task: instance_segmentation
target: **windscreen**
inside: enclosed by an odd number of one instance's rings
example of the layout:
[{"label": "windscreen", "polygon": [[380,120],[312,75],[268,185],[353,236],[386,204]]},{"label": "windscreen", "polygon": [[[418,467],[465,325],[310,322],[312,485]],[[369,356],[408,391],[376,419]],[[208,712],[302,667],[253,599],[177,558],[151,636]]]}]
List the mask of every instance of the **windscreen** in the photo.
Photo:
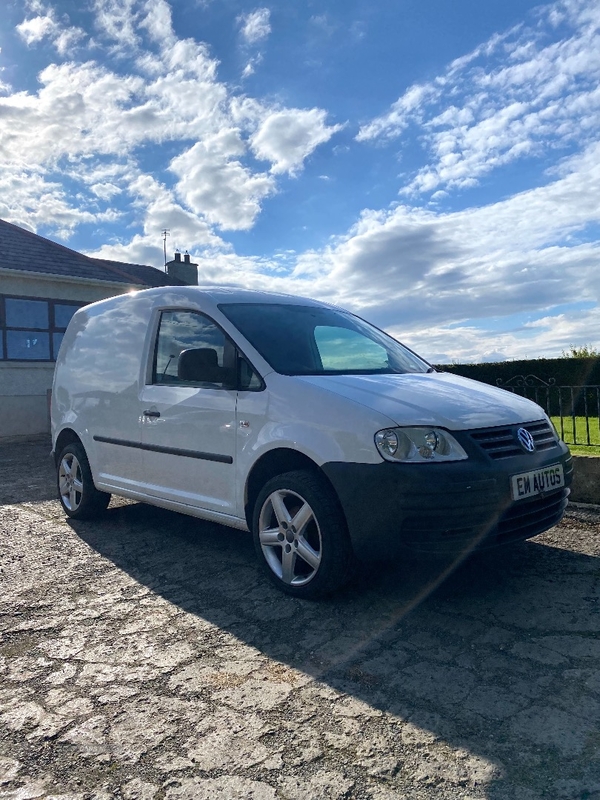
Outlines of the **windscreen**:
[{"label": "windscreen", "polygon": [[218,306],[225,316],[232,322],[275,371],[285,375],[385,374],[426,372],[431,369],[428,364],[388,335],[348,312],[324,307],[267,303],[228,303]]}]

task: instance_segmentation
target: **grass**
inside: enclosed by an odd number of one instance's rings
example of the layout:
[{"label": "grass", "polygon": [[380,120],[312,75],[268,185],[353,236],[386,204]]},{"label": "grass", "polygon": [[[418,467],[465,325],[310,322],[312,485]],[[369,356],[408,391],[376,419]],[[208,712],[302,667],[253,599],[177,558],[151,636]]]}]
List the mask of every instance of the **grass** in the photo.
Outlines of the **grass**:
[{"label": "grass", "polygon": [[[588,435],[585,417],[575,417],[575,427],[573,424],[573,418],[569,417],[563,417],[563,426],[562,437],[568,445],[571,452],[577,455],[600,455],[600,430],[598,417],[588,417],[590,446],[586,444],[588,440]],[[561,424],[560,417],[551,417],[552,421],[560,435],[561,433]],[[576,438],[577,444],[574,443]]]},{"label": "grass", "polygon": [[600,446],[596,445],[587,446],[581,446],[572,444],[568,444],[569,449],[572,455],[595,456],[600,456]]}]

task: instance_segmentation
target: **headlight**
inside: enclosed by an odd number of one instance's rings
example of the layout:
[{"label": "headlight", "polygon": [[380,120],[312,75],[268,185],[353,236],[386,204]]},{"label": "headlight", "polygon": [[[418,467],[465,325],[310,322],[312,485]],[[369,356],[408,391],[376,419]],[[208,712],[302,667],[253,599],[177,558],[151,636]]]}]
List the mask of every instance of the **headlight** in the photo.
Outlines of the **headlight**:
[{"label": "headlight", "polygon": [[427,462],[441,462],[463,460],[469,458],[462,447],[451,434],[439,428],[415,427],[413,428],[390,428],[379,431],[375,434],[375,444],[380,455],[387,461],[422,463]]}]

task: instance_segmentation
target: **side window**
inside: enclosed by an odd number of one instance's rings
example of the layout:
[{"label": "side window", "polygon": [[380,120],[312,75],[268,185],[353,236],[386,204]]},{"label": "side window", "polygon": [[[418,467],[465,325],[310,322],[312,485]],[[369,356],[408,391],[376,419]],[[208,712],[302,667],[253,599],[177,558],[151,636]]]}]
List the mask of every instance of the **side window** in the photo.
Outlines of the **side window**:
[{"label": "side window", "polygon": [[371,370],[384,369],[388,367],[388,355],[385,348],[357,331],[346,328],[327,326],[316,326],[314,330],[315,341],[321,358],[322,366],[324,371]]},{"label": "side window", "polygon": [[234,347],[221,330],[213,321],[199,312],[185,311],[164,311],[161,316],[156,346],[153,379],[154,384],[203,385],[220,388],[231,385],[234,379]]}]

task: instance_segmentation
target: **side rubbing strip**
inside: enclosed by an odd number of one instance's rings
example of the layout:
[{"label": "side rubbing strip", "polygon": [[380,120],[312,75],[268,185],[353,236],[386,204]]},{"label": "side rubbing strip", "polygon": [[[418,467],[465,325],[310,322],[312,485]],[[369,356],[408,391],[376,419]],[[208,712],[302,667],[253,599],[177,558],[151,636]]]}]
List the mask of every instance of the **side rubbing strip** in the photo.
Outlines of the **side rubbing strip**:
[{"label": "side rubbing strip", "polygon": [[197,459],[229,464],[233,464],[233,457],[225,455],[201,452],[150,444],[94,435],[93,439],[98,442],[144,450]]}]

